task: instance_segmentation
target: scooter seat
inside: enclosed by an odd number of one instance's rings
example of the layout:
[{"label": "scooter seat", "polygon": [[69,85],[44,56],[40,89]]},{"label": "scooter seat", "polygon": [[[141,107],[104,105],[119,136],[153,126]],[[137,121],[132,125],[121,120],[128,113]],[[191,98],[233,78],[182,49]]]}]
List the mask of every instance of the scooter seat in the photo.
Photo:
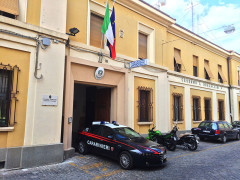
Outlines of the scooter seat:
[{"label": "scooter seat", "polygon": [[185,134],[180,134],[179,137],[180,138],[186,135],[191,135],[191,133],[183,133]]}]

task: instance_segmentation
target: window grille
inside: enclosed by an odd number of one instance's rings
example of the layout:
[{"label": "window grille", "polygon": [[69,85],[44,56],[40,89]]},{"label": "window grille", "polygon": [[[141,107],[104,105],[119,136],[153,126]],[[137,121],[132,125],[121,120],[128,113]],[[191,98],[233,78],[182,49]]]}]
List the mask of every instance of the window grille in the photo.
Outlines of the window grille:
[{"label": "window grille", "polygon": [[183,121],[183,108],[182,95],[180,94],[173,94],[173,121]]},{"label": "window grille", "polygon": [[212,120],[212,114],[211,103],[211,99],[210,98],[206,98],[204,99],[205,111],[205,120]]},{"label": "window grille", "polygon": [[201,102],[200,99],[201,101],[200,97],[193,97],[193,121],[201,121]]},{"label": "window grille", "polygon": [[0,127],[2,127],[13,126],[16,122],[15,116],[16,110],[16,104],[17,100],[18,100],[16,96],[19,92],[17,88],[18,84],[18,72],[21,70],[16,66],[12,67],[11,65],[5,65],[1,63],[0,64]]}]

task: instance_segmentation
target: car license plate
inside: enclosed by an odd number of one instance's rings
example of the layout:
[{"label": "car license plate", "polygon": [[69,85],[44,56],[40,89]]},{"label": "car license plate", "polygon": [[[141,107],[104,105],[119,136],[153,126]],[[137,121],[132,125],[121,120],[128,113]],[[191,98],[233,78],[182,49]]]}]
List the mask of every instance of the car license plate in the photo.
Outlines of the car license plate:
[{"label": "car license plate", "polygon": [[203,132],[208,133],[210,133],[210,131],[204,130],[203,131]]}]

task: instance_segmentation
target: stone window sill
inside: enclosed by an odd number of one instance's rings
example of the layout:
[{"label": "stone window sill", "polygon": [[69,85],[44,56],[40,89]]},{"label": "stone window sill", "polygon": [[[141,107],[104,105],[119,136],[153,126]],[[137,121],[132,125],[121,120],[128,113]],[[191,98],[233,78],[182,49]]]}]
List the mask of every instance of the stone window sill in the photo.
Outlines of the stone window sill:
[{"label": "stone window sill", "polygon": [[193,121],[194,124],[197,124],[203,122],[201,121]]},{"label": "stone window sill", "polygon": [[153,122],[138,122],[138,125],[149,125],[153,124]]},{"label": "stone window sill", "polygon": [[184,121],[176,121],[178,122],[174,121],[173,124],[183,124]]},{"label": "stone window sill", "polygon": [[14,127],[0,127],[0,132],[10,132],[14,130]]}]

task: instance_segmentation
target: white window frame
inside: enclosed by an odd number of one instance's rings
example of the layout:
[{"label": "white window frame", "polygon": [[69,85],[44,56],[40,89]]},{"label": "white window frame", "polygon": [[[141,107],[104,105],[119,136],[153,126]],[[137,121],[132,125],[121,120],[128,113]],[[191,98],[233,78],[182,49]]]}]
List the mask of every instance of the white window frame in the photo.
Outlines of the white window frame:
[{"label": "white window frame", "polygon": [[154,63],[155,65],[155,29],[148,26],[140,22],[138,22],[138,27],[137,44],[137,58],[139,54],[139,41],[138,43],[139,37],[139,32],[144,34],[147,35],[147,60],[148,58],[150,63]]},{"label": "white window frame", "polygon": [[[87,24],[87,45],[90,46],[90,23],[91,13],[98,15],[104,18],[106,9],[106,6],[92,0],[88,0],[88,7]],[[106,45],[106,38],[105,35],[102,44],[103,42],[103,48],[104,50],[108,50],[108,47]],[[112,10],[110,7],[109,10],[110,16],[112,12]],[[93,47],[96,48],[98,47]]]}]

